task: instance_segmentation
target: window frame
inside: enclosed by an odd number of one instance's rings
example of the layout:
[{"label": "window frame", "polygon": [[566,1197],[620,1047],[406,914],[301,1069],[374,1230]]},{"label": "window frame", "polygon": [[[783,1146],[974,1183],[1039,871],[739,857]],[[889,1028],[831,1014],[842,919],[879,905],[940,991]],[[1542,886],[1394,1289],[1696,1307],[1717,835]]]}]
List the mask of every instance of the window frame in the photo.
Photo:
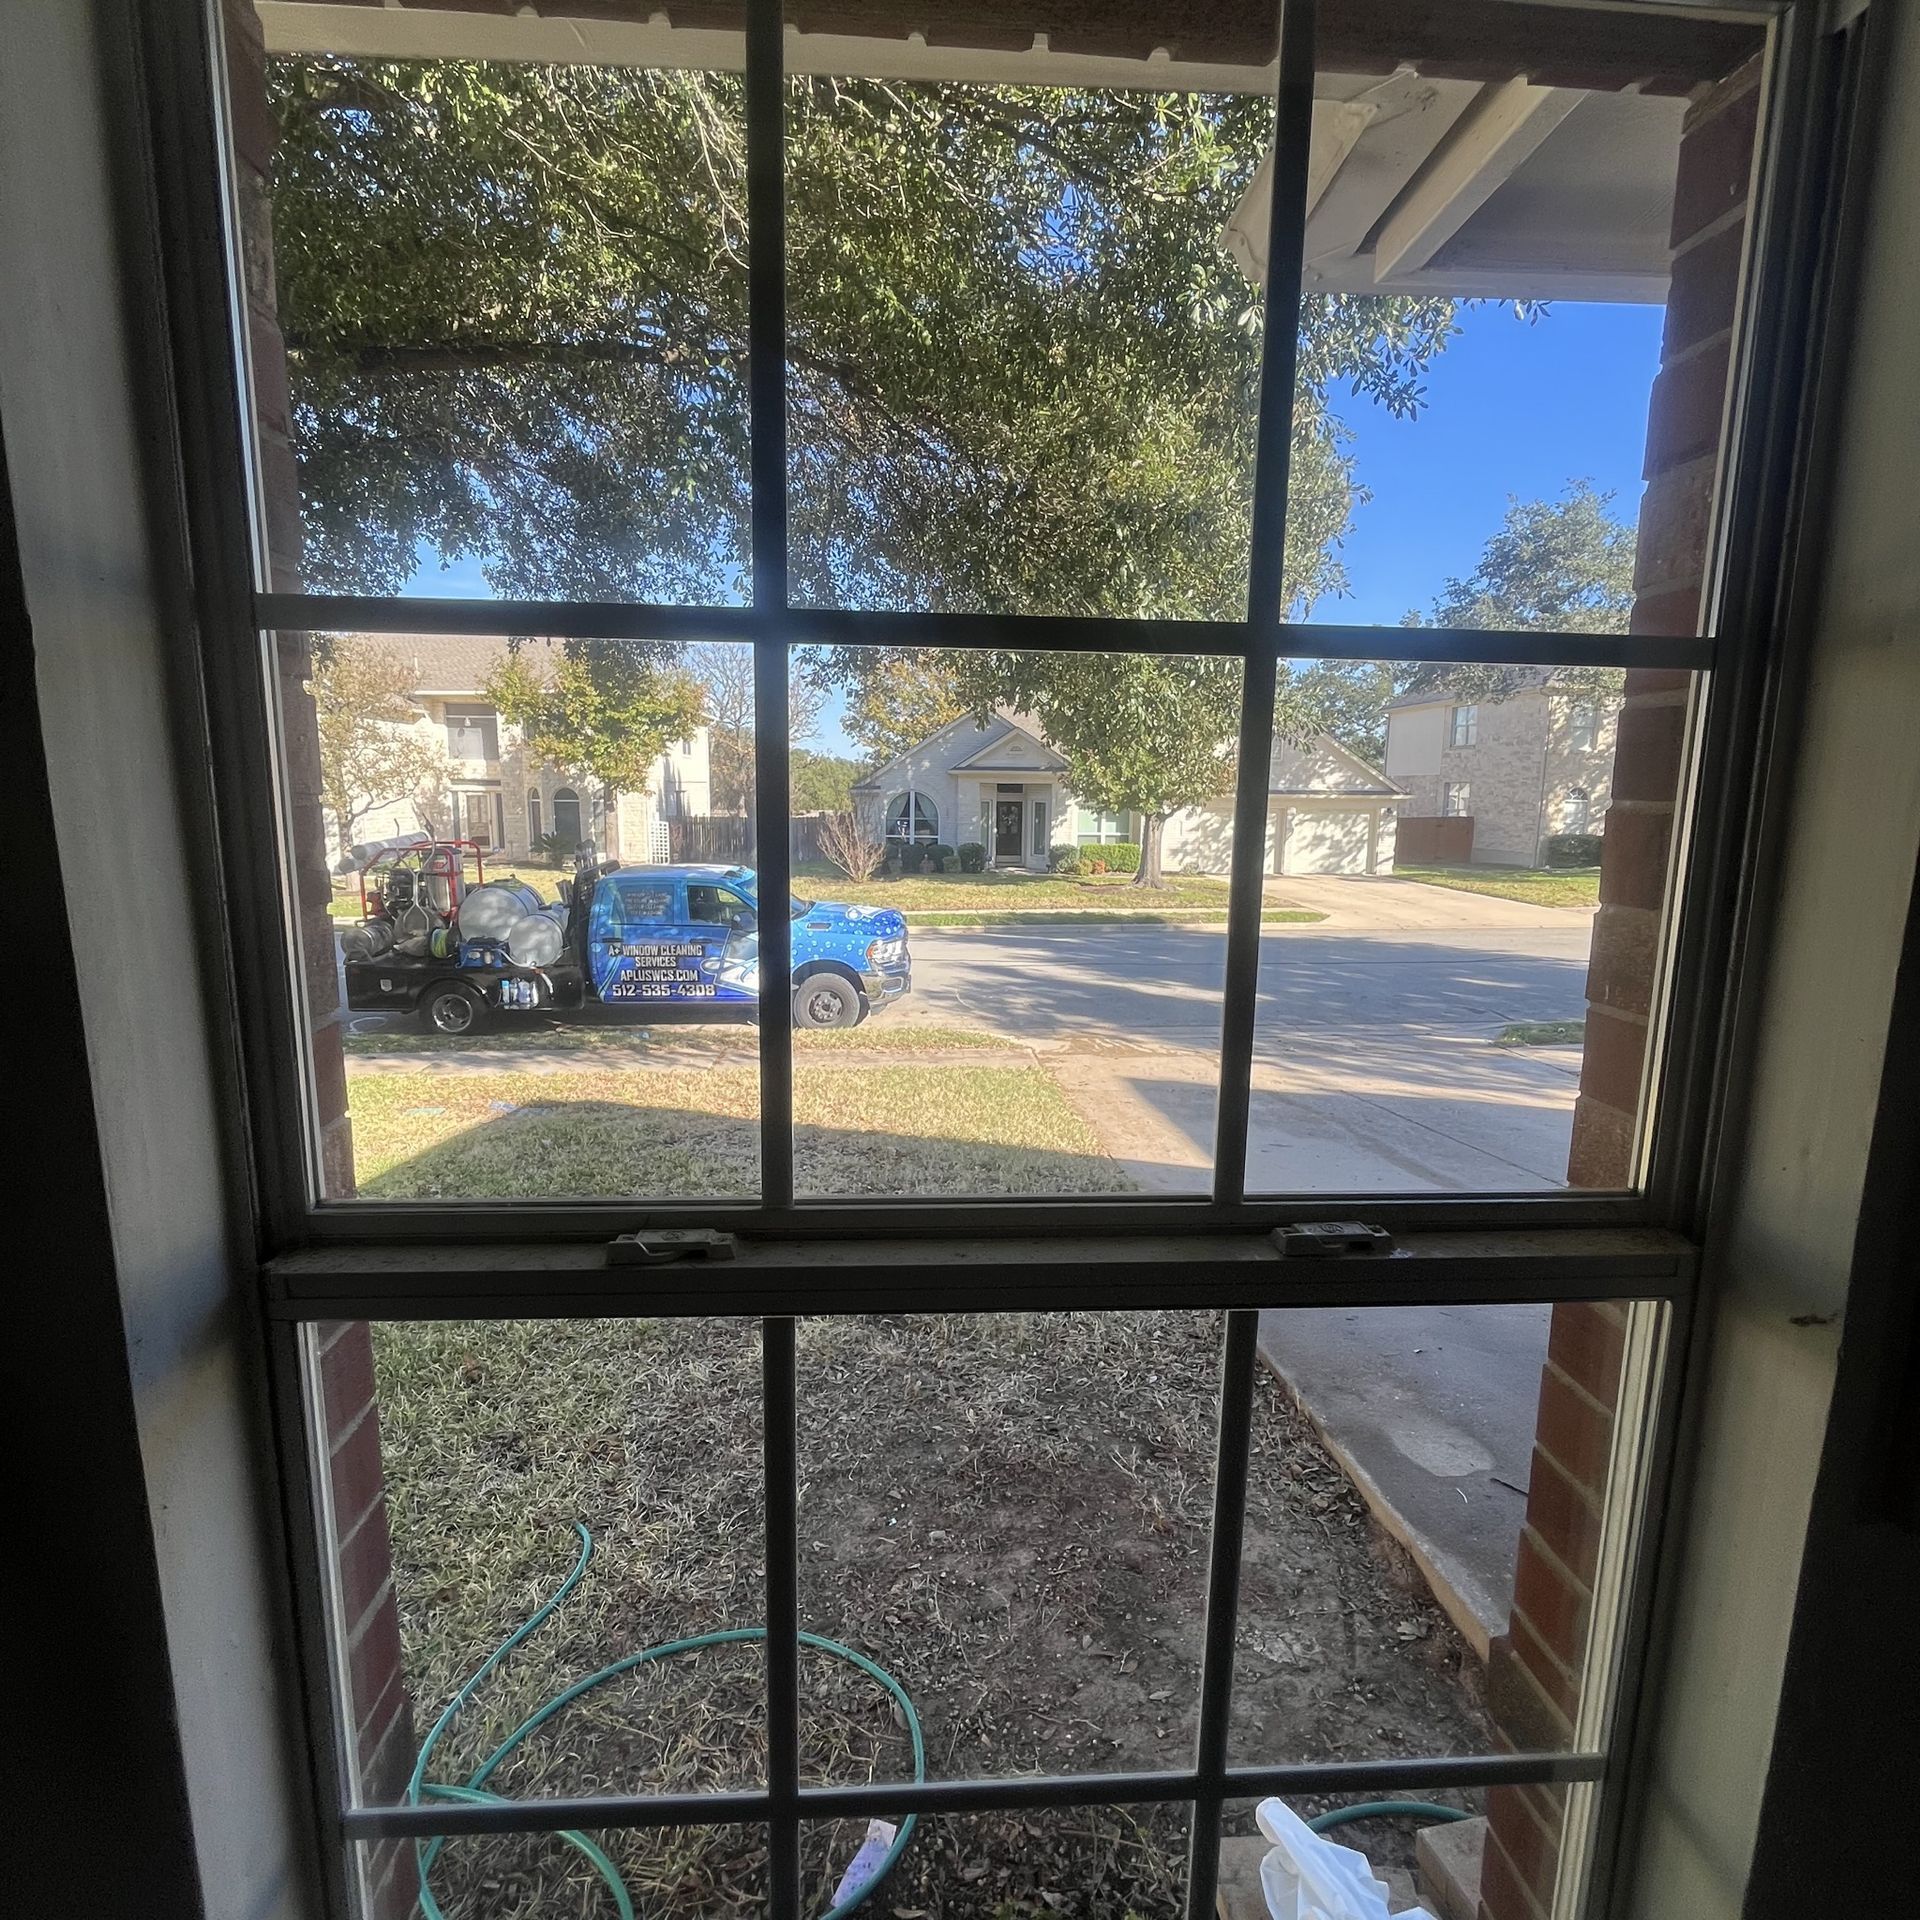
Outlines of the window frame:
[{"label": "window frame", "polygon": [[1447,780],[1442,783],[1441,816],[1448,818],[1462,818],[1471,817],[1471,782],[1464,780]]},{"label": "window frame", "polygon": [[1451,750],[1463,750],[1477,747],[1479,703],[1454,704],[1449,710],[1449,732],[1448,745]]},{"label": "window frame", "polygon": [[[1235,826],[1242,845],[1264,824],[1265,784],[1254,778],[1280,658],[1371,659],[1391,632],[1396,654],[1446,663],[1670,666],[1714,673],[1690,774],[1690,886],[1676,904],[1661,963],[1678,982],[1650,1077],[1666,1110],[1636,1193],[1364,1200],[1403,1237],[1403,1260],[1302,1274],[1264,1244],[1266,1226],[1354,1212],[1353,1195],[1244,1200],[1245,1082],[1227,1056],[1251,1049],[1261,875],[1254,859],[1234,863],[1220,1094],[1226,1176],[1209,1202],[916,1207],[912,1240],[896,1208],[690,1208],[715,1223],[783,1235],[717,1288],[715,1270],[667,1270],[638,1289],[602,1252],[613,1231],[690,1211],[673,1207],[327,1209],[310,1197],[306,1062],[263,636],[277,629],[704,636],[753,640],[758,711],[785,713],[789,646],[808,638],[881,638],[878,618],[785,612],[756,563],[754,607],[740,611],[405,601],[402,617],[353,599],[280,593],[257,567],[256,458],[236,360],[246,342],[231,235],[217,6],[162,0],[140,14],[150,164],[157,185],[182,502],[191,543],[210,767],[240,886],[223,902],[234,966],[228,1115],[237,1179],[250,1188],[316,1799],[319,1865],[334,1912],[350,1911],[345,1849],[357,1835],[661,1824],[730,1818],[729,1794],[414,1810],[348,1809],[339,1797],[316,1474],[299,1350],[303,1329],[323,1320],[721,1312],[764,1316],[770,1772],[737,1813],[769,1822],[773,1920],[798,1920],[798,1822],[819,1813],[1040,1807],[1179,1798],[1196,1809],[1189,1920],[1211,1915],[1219,1813],[1227,1794],[1578,1780],[1604,1782],[1585,1911],[1609,1907],[1646,1757],[1648,1718],[1634,1686],[1645,1660],[1679,1424],[1681,1365],[1665,1368],[1654,1413],[1642,1542],[1624,1612],[1613,1722],[1595,1753],[1240,1769],[1223,1765],[1258,1310],[1262,1307],[1655,1297],[1673,1309],[1668,1351],[1683,1357],[1696,1342],[1695,1255],[1720,1143],[1736,1104],[1754,905],[1767,883],[1767,755],[1781,740],[1781,661],[1808,612],[1795,590],[1811,487],[1799,466],[1816,425],[1828,300],[1815,271],[1846,257],[1840,197],[1862,152],[1863,20],[1826,25],[1812,0],[1742,9],[1774,21],[1760,110],[1766,134],[1747,265],[1707,640],[1649,641],[1295,625],[1276,618],[1224,624],[885,618],[885,632],[941,642],[1237,653],[1247,668]],[[794,1312],[1148,1306],[1227,1308],[1200,1739],[1193,1767],[1173,1774],[801,1790],[797,1771]],[[750,213],[757,233],[751,293],[754,559],[784,553],[784,517],[765,490],[785,469],[780,245],[781,15],[777,0],[749,0]],[[1282,0],[1271,259],[1298,258],[1313,77],[1312,0]],[[1270,286],[1255,498],[1254,578],[1276,588],[1290,398],[1294,337]],[[786,739],[762,732],[757,807],[766,884],[786,881]],[[762,1061],[763,1101],[790,1110],[791,1043],[777,1022]],[[776,1191],[791,1192],[791,1153],[769,1134]],[[786,921],[775,917],[772,961],[788,960]]]},{"label": "window frame", "polygon": [[[1289,409],[1271,398],[1293,388],[1299,274],[1268,277],[1246,619],[1218,621],[849,611],[785,605],[784,122],[775,0],[748,0],[749,224],[762,236],[749,277],[753,602],[745,607],[371,597],[280,591],[265,555],[239,301],[240,261],[230,222],[224,100],[207,84],[223,63],[217,36],[199,19],[201,67],[180,47],[162,65],[175,98],[201,102],[194,125],[179,130],[179,192],[197,211],[175,336],[182,391],[200,395],[206,423],[187,452],[206,472],[194,532],[219,558],[197,575],[209,674],[231,691],[214,709],[216,776],[247,795],[249,897],[282,901],[279,913],[234,918],[247,1072],[255,1092],[255,1197],[272,1246],[381,1240],[608,1237],[650,1220],[691,1219],[737,1229],[825,1236],[885,1233],[908,1215],[927,1232],[1076,1230],[1113,1216],[1194,1231],[1351,1216],[1358,1208],[1391,1227],[1688,1223],[1715,1126],[1722,977],[1745,901],[1725,883],[1743,863],[1754,747],[1788,582],[1782,547],[1763,553],[1756,530],[1785,534],[1798,503],[1784,466],[1801,422],[1809,263],[1827,244],[1824,203],[1799,193],[1803,172],[1824,179],[1838,148],[1806,126],[1824,36],[1813,0],[1747,0],[1735,10],[1770,30],[1751,225],[1729,383],[1730,411],[1700,635],[1673,637],[1454,628],[1377,628],[1285,620],[1278,611]],[[781,1022],[761,1029],[762,1192],[753,1203],[600,1200],[577,1204],[328,1202],[314,1193],[314,1077],[290,957],[297,953],[271,707],[255,684],[273,633],[353,631],[742,640],[754,646],[757,714],[786,713],[791,647],[822,642],[1201,654],[1238,658],[1245,666],[1234,845],[1262,842],[1265,799],[1250,771],[1266,745],[1262,719],[1282,660],[1404,658],[1436,664],[1665,667],[1711,680],[1682,796],[1691,870],[1662,931],[1665,1021],[1648,1063],[1636,1183],[1624,1190],[1247,1196],[1245,1174],[1261,877],[1256,859],[1236,859],[1230,887],[1213,1189],[1209,1196],[901,1203],[794,1201],[790,1130],[793,1049]],[[1306,157],[1299,115],[1312,96],[1312,0],[1277,0],[1283,33],[1269,259],[1295,259],[1304,228]],[[784,812],[789,743],[779,727],[759,727],[756,832],[765,880],[790,885]],[[765,975],[790,971],[790,932],[778,926],[761,948]],[[1645,13],[1636,0],[1571,0],[1588,12]],[[168,0],[199,15],[203,0]]]}]

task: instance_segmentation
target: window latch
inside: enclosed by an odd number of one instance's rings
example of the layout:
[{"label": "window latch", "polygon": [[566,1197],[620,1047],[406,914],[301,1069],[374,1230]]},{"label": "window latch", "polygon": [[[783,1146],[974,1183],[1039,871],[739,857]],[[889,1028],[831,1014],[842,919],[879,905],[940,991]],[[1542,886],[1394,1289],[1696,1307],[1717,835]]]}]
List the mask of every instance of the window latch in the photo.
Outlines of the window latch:
[{"label": "window latch", "polygon": [[677,1228],[669,1229],[645,1229],[618,1236],[607,1245],[607,1265],[653,1266],[681,1260],[733,1260],[738,1246],[734,1234],[709,1228]]},{"label": "window latch", "polygon": [[1391,1233],[1381,1226],[1357,1221],[1329,1221],[1291,1224],[1273,1229],[1271,1238],[1283,1258],[1308,1258],[1353,1255],[1380,1255],[1392,1252],[1395,1244]]}]

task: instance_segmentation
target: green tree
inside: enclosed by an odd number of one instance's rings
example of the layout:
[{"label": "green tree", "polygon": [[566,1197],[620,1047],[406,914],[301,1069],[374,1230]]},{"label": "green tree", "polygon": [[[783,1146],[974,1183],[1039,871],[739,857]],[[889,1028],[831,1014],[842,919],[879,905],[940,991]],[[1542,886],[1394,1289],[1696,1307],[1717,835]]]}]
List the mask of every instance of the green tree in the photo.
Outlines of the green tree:
[{"label": "green tree", "polygon": [[[790,82],[787,139],[791,588],[800,601],[847,605],[1220,617],[1243,611],[1261,308],[1216,239],[1272,134],[1265,98],[798,78]],[[399,589],[424,548],[447,562],[473,556],[497,591],[525,595],[737,600],[747,589],[746,261],[743,88],[738,76],[601,67],[301,58],[274,62],[276,274],[292,384],[310,586],[363,592]],[[1302,311],[1284,593],[1296,607],[1343,588],[1336,546],[1359,494],[1328,395],[1337,382],[1399,414],[1418,408],[1421,372],[1454,328],[1447,299],[1313,297]]]},{"label": "green tree", "polygon": [[866,751],[872,763],[879,766],[908,751],[969,710],[943,650],[889,646],[811,648],[803,650],[798,670],[823,694],[837,691],[843,696],[842,731]]},{"label": "green tree", "polygon": [[[1626,632],[1634,600],[1635,527],[1609,511],[1616,496],[1586,479],[1570,480],[1560,500],[1510,501],[1500,530],[1487,541],[1475,569],[1464,579],[1449,578],[1426,623],[1409,614],[1408,623],[1499,630],[1617,633]],[[1533,669],[1480,665],[1422,671],[1418,685],[1444,685],[1468,697],[1500,700],[1538,674]],[[1619,668],[1557,669],[1552,682],[1561,691],[1618,692],[1624,680]]]},{"label": "green tree", "polygon": [[790,765],[792,805],[796,812],[846,813],[853,809],[851,787],[862,771],[861,763],[851,758],[820,753],[801,748],[792,751]]},{"label": "green tree", "polygon": [[1302,713],[1310,719],[1314,730],[1326,733],[1340,745],[1378,769],[1384,763],[1388,702],[1409,684],[1416,669],[1412,663],[1383,660],[1321,660],[1292,666],[1292,695]]},{"label": "green tree", "polygon": [[424,711],[411,700],[412,676],[400,656],[370,641],[347,636],[317,655],[312,683],[319,747],[321,804],[331,816],[342,850],[352,842],[355,827],[374,810],[408,800],[431,804],[444,789],[452,770],[438,740],[418,728]]},{"label": "green tree", "polygon": [[690,674],[660,665],[647,648],[616,642],[584,642],[556,657],[548,675],[537,674],[516,648],[490,674],[485,690],[503,718],[519,729],[530,752],[553,767],[600,784],[606,792],[648,792],[655,762],[671,742],[689,737],[704,719],[703,689]]}]

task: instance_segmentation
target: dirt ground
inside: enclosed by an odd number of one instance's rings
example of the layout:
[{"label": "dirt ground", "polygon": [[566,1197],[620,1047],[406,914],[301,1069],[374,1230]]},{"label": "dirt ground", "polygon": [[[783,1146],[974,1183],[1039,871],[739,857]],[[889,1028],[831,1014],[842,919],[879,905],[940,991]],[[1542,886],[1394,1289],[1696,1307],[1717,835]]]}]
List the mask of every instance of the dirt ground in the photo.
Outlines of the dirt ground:
[{"label": "dirt ground", "polygon": [[[799,1336],[801,1625],[881,1663],[915,1702],[932,1778],[1169,1768],[1187,1762],[1196,1733],[1221,1327],[1218,1315],[1116,1313],[804,1321]],[[424,1728],[465,1676],[558,1585],[577,1555],[576,1520],[594,1532],[594,1564],[554,1619],[491,1678],[434,1757],[430,1778],[461,1782],[540,1700],[606,1662],[664,1640],[762,1620],[757,1327],[707,1321],[380,1328],[381,1401],[402,1619],[416,1721]],[[1485,1751],[1478,1665],[1276,1387],[1260,1378],[1245,1547],[1232,1758],[1244,1763]],[[1177,1912],[1188,1850],[1185,1809],[1140,1807],[925,1821],[865,1912],[898,1920],[1018,1920],[1049,1913],[1155,1916]],[[512,1795],[748,1785],[762,1776],[760,1649],[746,1644],[653,1664],[588,1696],[519,1748],[488,1784]],[[614,1904],[576,1853],[549,1839],[449,1846],[431,1880],[449,1920],[613,1914]],[[757,1831],[719,1829],[678,1835],[602,1834],[644,1914],[728,1915],[758,1908],[764,1855]],[[803,1654],[803,1770],[809,1782],[909,1777],[913,1760],[903,1717],[881,1687],[843,1660]],[[823,1915],[865,1825],[834,1821],[804,1834],[808,1912]],[[1395,1864],[1411,1856],[1411,1832],[1374,1826],[1344,1835]]]}]

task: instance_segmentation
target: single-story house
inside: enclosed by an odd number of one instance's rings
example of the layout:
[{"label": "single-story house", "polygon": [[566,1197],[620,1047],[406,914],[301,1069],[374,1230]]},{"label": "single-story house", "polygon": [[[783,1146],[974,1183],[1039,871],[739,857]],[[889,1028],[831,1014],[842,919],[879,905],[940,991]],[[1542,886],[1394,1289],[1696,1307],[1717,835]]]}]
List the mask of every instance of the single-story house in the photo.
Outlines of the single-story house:
[{"label": "single-story house", "polygon": [[[977,841],[994,869],[1045,870],[1055,848],[1141,840],[1141,816],[1104,812],[1081,804],[1070,788],[1066,764],[1031,717],[1000,708],[983,724],[965,715],[862,778],[852,789],[856,808],[869,825],[892,837],[952,845]],[[1407,796],[1384,774],[1323,735],[1301,745],[1274,740],[1264,870],[1276,874],[1366,874],[1392,871],[1395,815]],[[1172,813],[1163,828],[1162,857],[1166,871],[1225,874],[1229,868],[1234,799],[1224,776],[1219,797]]]},{"label": "single-story house", "polygon": [[1444,669],[1427,673],[1389,703],[1385,773],[1406,793],[1409,816],[1470,818],[1473,862],[1534,868],[1544,863],[1547,839],[1561,833],[1599,834],[1609,805],[1620,695],[1599,691],[1566,668],[1511,669],[1501,699],[1489,700],[1456,690]]},{"label": "single-story house", "polygon": [[[670,859],[668,821],[710,813],[709,734],[703,725],[656,758],[645,790],[613,792],[529,754],[516,728],[503,720],[484,693],[488,680],[507,654],[507,641],[500,637],[423,634],[380,636],[366,643],[397,656],[408,667],[408,703],[418,711],[412,726],[446,756],[446,779],[378,806],[355,822],[351,840],[360,846],[424,831],[470,839],[488,852],[510,857],[527,857],[549,833],[574,843],[591,842],[598,854],[637,863]],[[519,656],[538,670],[560,643],[526,639]]]}]

